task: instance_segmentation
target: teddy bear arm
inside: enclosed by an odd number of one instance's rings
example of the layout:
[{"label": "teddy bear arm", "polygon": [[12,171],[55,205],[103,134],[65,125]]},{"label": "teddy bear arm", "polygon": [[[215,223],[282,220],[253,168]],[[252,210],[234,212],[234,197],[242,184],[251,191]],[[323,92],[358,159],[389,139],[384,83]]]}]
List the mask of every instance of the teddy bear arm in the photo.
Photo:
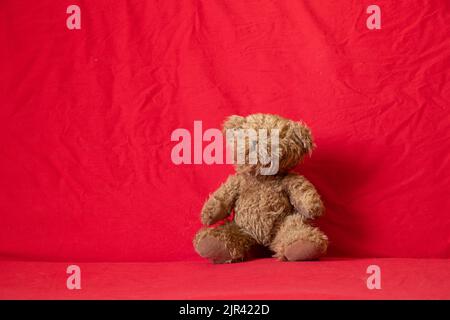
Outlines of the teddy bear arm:
[{"label": "teddy bear arm", "polygon": [[210,225],[225,218],[229,216],[234,207],[236,200],[238,196],[239,184],[238,179],[234,176],[230,176],[227,181],[220,186],[208,199],[205,203],[202,210],[201,217],[202,223],[206,225]]},{"label": "teddy bear arm", "polygon": [[322,215],[324,211],[324,206],[322,202],[321,198],[314,186],[307,179],[302,176],[292,176],[287,179],[286,184],[286,189],[288,193],[289,197],[291,203],[298,213],[308,219],[313,219]]}]

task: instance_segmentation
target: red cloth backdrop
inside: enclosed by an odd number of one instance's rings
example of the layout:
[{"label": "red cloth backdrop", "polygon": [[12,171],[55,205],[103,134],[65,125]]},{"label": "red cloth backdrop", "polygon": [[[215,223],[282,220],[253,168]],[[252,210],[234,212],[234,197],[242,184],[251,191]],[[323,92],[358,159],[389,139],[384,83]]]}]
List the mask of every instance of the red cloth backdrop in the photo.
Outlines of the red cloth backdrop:
[{"label": "red cloth backdrop", "polygon": [[[199,213],[204,200],[234,169],[229,165],[173,165],[170,155],[175,143],[170,141],[171,132],[178,128],[193,129],[193,120],[203,120],[203,129],[219,127],[225,117],[232,114],[274,113],[294,119],[303,119],[312,129],[317,145],[315,152],[298,170],[313,182],[323,196],[328,212],[319,222],[331,240],[330,256],[420,257],[450,257],[450,147],[450,73],[450,1],[136,1],[103,0],[93,1],[28,1],[2,0],[0,6],[0,255],[4,259],[112,261],[155,261],[193,259],[197,257],[190,241],[200,225]],[[67,7],[72,4],[81,7],[81,31],[66,28]],[[368,30],[366,7],[376,3],[381,9],[381,30]]]}]

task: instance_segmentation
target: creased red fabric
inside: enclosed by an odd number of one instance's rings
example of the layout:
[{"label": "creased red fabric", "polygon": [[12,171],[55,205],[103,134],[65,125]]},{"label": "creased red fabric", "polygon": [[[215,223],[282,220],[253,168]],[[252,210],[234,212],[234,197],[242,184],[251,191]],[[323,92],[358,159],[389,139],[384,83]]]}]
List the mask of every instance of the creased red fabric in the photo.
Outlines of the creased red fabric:
[{"label": "creased red fabric", "polygon": [[5,0],[0,2],[0,254],[3,259],[110,261],[161,261],[195,259],[191,239],[200,226],[199,214],[203,201],[234,169],[226,165],[175,165],[169,156],[175,143],[170,141],[171,132],[179,127],[193,131],[193,120],[202,120],[204,129],[219,127],[225,117],[232,114],[271,113],[305,121],[312,129],[318,147],[298,170],[313,182],[323,197],[328,212],[319,223],[330,239],[330,256],[450,258],[450,139],[450,82],[450,5],[448,1],[375,1],[381,7],[381,30],[368,30],[366,8],[374,1],[81,1],[75,1],[81,7],[81,30],[68,30],[66,9],[73,1],[21,1]]}]

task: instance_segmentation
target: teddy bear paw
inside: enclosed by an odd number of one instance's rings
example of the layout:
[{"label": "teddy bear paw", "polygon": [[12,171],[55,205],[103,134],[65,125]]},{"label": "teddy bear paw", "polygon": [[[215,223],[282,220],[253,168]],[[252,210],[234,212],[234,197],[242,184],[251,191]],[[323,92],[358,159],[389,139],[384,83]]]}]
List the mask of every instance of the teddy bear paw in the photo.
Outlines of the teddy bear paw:
[{"label": "teddy bear paw", "polygon": [[313,242],[305,240],[298,240],[286,247],[284,253],[284,257],[289,261],[300,261],[315,260],[319,258],[323,253],[322,248],[317,244]]},{"label": "teddy bear paw", "polygon": [[196,250],[199,254],[199,255],[212,261],[215,263],[229,263],[233,260],[228,250],[223,242],[216,238],[211,236],[206,236],[198,242],[196,246]]}]

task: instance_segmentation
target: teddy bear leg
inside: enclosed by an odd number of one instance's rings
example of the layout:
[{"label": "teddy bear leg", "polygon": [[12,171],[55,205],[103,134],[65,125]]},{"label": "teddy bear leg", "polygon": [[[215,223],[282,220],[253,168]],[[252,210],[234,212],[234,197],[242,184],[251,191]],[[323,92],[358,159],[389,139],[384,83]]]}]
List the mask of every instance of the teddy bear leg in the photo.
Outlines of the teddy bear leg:
[{"label": "teddy bear leg", "polygon": [[249,254],[256,245],[256,241],[248,235],[242,232],[238,226],[233,222],[228,222],[224,224],[213,228],[207,227],[202,228],[196,235],[193,242],[195,249],[199,255],[210,260],[215,263],[224,263],[242,261],[249,256]]},{"label": "teddy bear leg", "polygon": [[270,246],[271,250],[275,252],[274,256],[281,260],[294,261],[315,260],[326,253],[328,242],[326,235],[321,232],[318,228],[310,226],[303,221],[300,215],[295,214],[287,216],[279,228]]}]

